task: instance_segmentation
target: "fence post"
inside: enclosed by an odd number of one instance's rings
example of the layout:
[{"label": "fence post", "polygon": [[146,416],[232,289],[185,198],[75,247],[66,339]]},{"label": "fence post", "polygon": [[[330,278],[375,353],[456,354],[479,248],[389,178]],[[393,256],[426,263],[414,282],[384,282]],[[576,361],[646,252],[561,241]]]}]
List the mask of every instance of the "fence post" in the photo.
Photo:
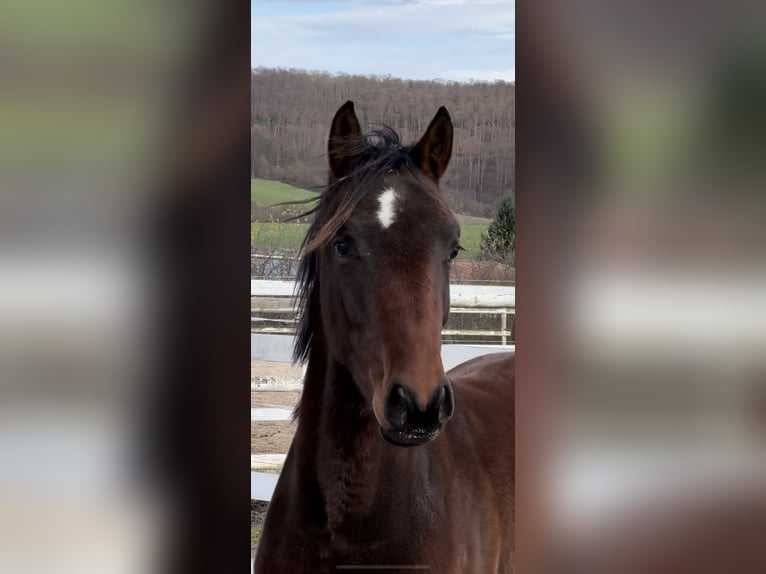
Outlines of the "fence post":
[{"label": "fence post", "polygon": [[502,346],[507,344],[507,338],[505,333],[507,325],[507,308],[503,308],[501,315],[501,332],[502,330],[501,342]]}]

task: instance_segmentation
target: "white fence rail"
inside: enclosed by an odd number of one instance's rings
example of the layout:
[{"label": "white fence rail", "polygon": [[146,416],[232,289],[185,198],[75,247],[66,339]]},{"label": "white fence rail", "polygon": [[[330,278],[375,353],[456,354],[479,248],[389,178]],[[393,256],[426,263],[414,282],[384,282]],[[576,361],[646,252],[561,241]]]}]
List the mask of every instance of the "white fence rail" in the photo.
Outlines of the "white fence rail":
[{"label": "white fence rail", "polygon": [[287,455],[285,454],[251,454],[251,471],[257,471],[270,470],[281,471]]},{"label": "white fence rail", "polygon": [[[500,320],[499,329],[443,329],[442,336],[479,336],[499,339],[500,344],[506,345],[512,336],[508,316],[515,314],[515,287],[507,286],[460,284],[451,284],[450,289],[450,312],[454,314],[477,314],[498,316]],[[274,280],[262,280],[252,279],[251,284],[251,332],[269,334],[294,334],[296,318],[287,318],[273,316],[293,312],[295,285],[294,281]],[[269,305],[258,302],[266,299],[270,300]]]}]

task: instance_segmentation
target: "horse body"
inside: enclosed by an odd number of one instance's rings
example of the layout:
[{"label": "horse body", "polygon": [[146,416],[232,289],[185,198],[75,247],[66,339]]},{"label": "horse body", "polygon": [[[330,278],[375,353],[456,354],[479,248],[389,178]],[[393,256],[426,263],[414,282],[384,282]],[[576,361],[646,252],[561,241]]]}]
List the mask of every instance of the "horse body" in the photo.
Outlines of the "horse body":
[{"label": "horse body", "polygon": [[458,251],[459,227],[438,186],[452,148],[452,123],[442,107],[418,144],[404,148],[393,135],[384,132],[382,144],[371,145],[362,136],[350,101],[335,114],[329,143],[330,180],[306,239],[299,274],[301,314],[295,358],[308,361],[296,433],[271,502],[255,562],[255,573],[314,574],[361,571],[460,573],[510,573],[513,549],[514,357],[508,353],[478,357],[444,373],[440,354],[441,330],[449,315],[449,268]]},{"label": "horse body", "polygon": [[[418,448],[400,448],[382,440],[374,417],[360,395],[352,399],[354,386],[336,371],[336,377],[322,381],[323,406],[315,412],[307,403],[302,405],[299,426],[269,508],[255,572],[326,573],[355,570],[350,566],[429,566],[428,571],[446,574],[476,572],[491,574],[510,573],[513,550],[513,487],[514,442],[513,421],[513,353],[486,355],[457,366],[448,373],[455,388],[456,413],[439,438]],[[348,433],[348,422],[339,417],[350,415],[358,433]],[[498,401],[508,406],[505,410],[488,407],[497,405]],[[412,572],[418,569],[404,568],[389,572]],[[483,415],[488,412],[496,413],[495,418]],[[312,381],[307,374],[306,389]]]}]

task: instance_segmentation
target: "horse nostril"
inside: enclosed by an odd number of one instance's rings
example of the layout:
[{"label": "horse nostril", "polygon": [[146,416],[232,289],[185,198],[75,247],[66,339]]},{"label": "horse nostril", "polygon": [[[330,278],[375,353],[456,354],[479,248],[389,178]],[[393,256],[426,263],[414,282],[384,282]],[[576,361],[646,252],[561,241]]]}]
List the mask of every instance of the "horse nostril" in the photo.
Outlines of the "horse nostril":
[{"label": "horse nostril", "polygon": [[395,383],[391,386],[385,406],[385,416],[393,425],[399,428],[404,427],[407,421],[408,412],[412,409],[413,402],[409,392],[401,384]]},{"label": "horse nostril", "polygon": [[438,414],[439,422],[443,424],[450,419],[454,412],[454,397],[452,388],[450,383],[446,383],[440,387],[439,392],[439,403],[438,401],[439,409]]}]

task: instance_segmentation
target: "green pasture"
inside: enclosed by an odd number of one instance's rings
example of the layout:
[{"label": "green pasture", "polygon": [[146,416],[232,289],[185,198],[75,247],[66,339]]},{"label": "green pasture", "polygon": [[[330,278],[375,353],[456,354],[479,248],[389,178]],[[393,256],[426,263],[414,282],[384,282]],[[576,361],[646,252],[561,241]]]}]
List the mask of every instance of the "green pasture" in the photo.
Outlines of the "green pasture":
[{"label": "green pasture", "polygon": [[268,207],[278,203],[286,202],[299,201],[316,197],[318,195],[314,192],[299,188],[281,182],[261,179],[251,179],[251,201],[257,205],[263,207]]},{"label": "green pasture", "polygon": [[457,259],[476,259],[480,251],[480,246],[481,234],[487,231],[488,225],[476,224],[461,224],[461,237],[460,242],[465,251],[461,252]]},{"label": "green pasture", "polygon": [[492,219],[474,216],[467,215],[457,214],[457,218],[462,227],[468,225],[488,227],[491,223]]},{"label": "green pasture", "polygon": [[251,225],[251,245],[256,246],[266,250],[275,249],[291,249],[296,251],[300,249],[301,243],[308,229],[308,224],[293,222],[280,223],[276,222],[253,222]]}]

